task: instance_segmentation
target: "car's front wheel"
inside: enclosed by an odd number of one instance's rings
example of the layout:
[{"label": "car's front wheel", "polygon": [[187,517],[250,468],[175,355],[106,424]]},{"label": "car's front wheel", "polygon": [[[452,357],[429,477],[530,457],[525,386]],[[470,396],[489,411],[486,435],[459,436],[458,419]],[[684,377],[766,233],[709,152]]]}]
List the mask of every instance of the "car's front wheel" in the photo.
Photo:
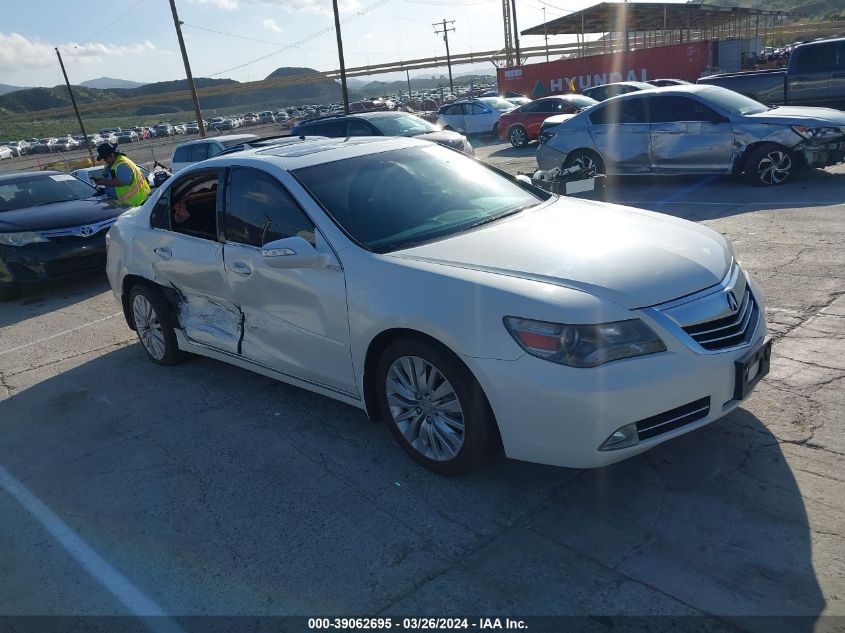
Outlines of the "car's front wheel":
[{"label": "car's front wheel", "polygon": [[131,288],[129,300],[133,322],[139,339],[150,360],[159,365],[175,365],[183,359],[183,355],[179,349],[174,330],[170,322],[170,307],[160,290],[152,285],[140,283]]},{"label": "car's front wheel", "polygon": [[440,474],[453,475],[464,473],[483,460],[488,453],[495,433],[492,412],[480,386],[468,368],[452,353],[438,345],[420,339],[408,338],[392,342],[382,355],[376,369],[377,393],[380,405],[392,433],[405,451],[421,464]]},{"label": "car's front wheel", "polygon": [[785,147],[772,143],[767,143],[757,147],[750,153],[746,162],[745,171],[746,179],[752,184],[759,186],[770,186],[782,184],[788,181],[795,172],[796,166],[791,154]]},{"label": "car's front wheel", "polygon": [[517,148],[525,146],[528,142],[528,138],[527,131],[522,126],[514,126],[510,131],[508,136],[509,140],[513,147]]}]

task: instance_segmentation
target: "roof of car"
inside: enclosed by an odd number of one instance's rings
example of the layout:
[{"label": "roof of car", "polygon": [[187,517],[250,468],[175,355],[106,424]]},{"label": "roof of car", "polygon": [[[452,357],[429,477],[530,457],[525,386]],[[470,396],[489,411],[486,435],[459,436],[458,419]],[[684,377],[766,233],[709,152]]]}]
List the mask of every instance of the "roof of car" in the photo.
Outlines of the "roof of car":
[{"label": "roof of car", "polygon": [[329,138],[317,139],[307,138],[299,142],[273,146],[269,148],[246,149],[239,152],[227,153],[203,162],[204,167],[214,164],[226,164],[245,159],[259,159],[277,164],[288,171],[319,164],[327,163],[354,157],[410,147],[419,147],[432,148],[432,142],[406,137],[362,137]]},{"label": "roof of car", "polygon": [[60,175],[62,172],[52,170],[48,171],[31,171],[9,172],[0,174],[0,182],[11,180],[21,177],[44,175]]}]

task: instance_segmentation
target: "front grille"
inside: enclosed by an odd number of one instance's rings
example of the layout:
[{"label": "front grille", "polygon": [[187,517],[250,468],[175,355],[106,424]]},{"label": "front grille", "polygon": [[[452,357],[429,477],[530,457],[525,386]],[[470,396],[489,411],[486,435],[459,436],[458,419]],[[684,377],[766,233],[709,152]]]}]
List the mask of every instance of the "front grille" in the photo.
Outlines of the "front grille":
[{"label": "front grille", "polygon": [[58,235],[48,236],[48,238],[51,242],[58,243],[70,243],[83,242],[98,238],[104,238],[110,227],[105,228],[87,237],[80,235]]},{"label": "front grille", "polygon": [[96,237],[102,237],[115,222],[117,218],[108,218],[110,219],[87,225],[57,229],[46,230],[40,232],[41,236],[55,242],[62,242],[86,240]]},{"label": "front grille", "polygon": [[636,422],[639,439],[645,440],[670,431],[699,420],[706,418],[710,409],[710,398],[709,396],[682,406]]},{"label": "front grille", "polygon": [[746,289],[742,302],[736,313],[729,316],[683,328],[700,346],[709,351],[721,350],[748,343],[755,330],[759,315],[759,308],[750,290]]},{"label": "front grille", "polygon": [[105,269],[106,263],[106,253],[89,255],[51,261],[47,266],[47,275],[53,277],[58,277],[78,273],[100,269]]}]

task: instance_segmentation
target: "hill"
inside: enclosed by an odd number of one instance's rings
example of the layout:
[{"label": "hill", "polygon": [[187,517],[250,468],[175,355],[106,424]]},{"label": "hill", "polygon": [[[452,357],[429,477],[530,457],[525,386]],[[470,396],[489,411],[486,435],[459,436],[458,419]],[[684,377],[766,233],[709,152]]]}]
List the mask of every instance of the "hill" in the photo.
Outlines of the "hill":
[{"label": "hill", "polygon": [[27,89],[24,87],[16,86],[4,84],[0,84],[0,95],[3,95],[12,92]]},{"label": "hill", "polygon": [[[236,108],[240,106],[262,103],[269,107],[291,104],[336,101],[340,99],[340,85],[333,80],[322,80],[306,84],[258,89],[243,92],[202,97],[201,102],[202,109]],[[70,106],[71,102],[66,87],[61,85],[51,88],[26,88],[0,96],[0,112],[25,113],[44,109]],[[133,88],[98,89],[81,86],[74,86],[74,93],[79,105],[188,90],[187,79],[146,84]],[[279,68],[267,77],[272,78],[312,74],[318,71],[308,68]],[[191,99],[178,99],[171,102],[161,103],[162,111],[182,110],[187,111],[193,110]],[[199,88],[238,84],[235,80],[225,79],[195,78],[195,85]],[[125,115],[134,113],[133,109],[117,107],[112,111],[106,111],[105,114]]]},{"label": "hill", "polygon": [[100,78],[84,81],[78,85],[89,88],[103,89],[124,88],[128,89],[135,88],[145,85],[146,84],[132,81],[107,77],[100,77]]}]

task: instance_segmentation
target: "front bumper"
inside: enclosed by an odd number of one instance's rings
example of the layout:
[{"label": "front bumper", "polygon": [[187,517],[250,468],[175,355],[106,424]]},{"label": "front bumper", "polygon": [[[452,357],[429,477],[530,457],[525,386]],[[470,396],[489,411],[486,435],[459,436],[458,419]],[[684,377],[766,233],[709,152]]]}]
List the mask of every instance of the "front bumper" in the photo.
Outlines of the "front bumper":
[{"label": "front bumper", "polygon": [[40,282],[92,272],[105,270],[106,258],[105,235],[78,241],[61,243],[48,242],[31,244],[19,248],[0,244],[0,284],[23,284]]},{"label": "front bumper", "polygon": [[793,151],[799,153],[807,167],[816,168],[823,168],[845,162],[845,138],[840,138],[826,142],[813,142],[807,141],[800,144]]}]

